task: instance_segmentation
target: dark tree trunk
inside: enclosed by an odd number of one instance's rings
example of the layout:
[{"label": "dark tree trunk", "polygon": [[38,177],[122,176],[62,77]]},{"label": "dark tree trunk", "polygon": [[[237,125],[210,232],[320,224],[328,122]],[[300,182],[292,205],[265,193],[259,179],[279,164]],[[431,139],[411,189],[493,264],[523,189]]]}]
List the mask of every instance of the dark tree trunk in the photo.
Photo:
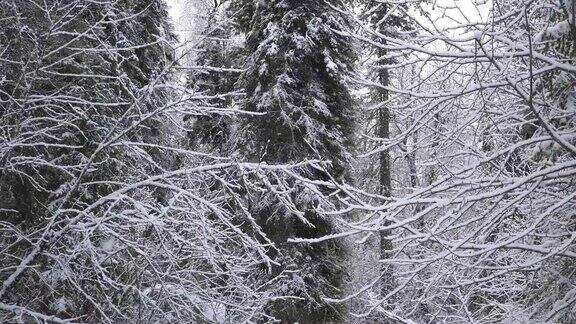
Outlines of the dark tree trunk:
[{"label": "dark tree trunk", "polygon": [[[391,175],[391,170],[390,149],[379,152],[379,193],[385,197],[390,197],[392,192]],[[378,90],[377,97],[378,102],[384,103],[378,112],[378,137],[382,139],[390,139],[390,111],[388,106],[385,102],[389,100],[389,92],[382,88]],[[383,273],[381,285],[381,292],[382,296],[387,295],[395,286],[392,278],[393,272],[391,264],[382,264],[382,271]],[[392,231],[388,230],[384,230],[380,232],[380,260],[391,258],[392,243],[389,237]],[[378,82],[384,86],[388,86],[390,82],[389,73],[387,69],[381,69],[377,76]],[[377,55],[382,58],[387,55],[387,50],[383,49],[379,49]],[[383,6],[381,16],[385,16],[386,12],[386,6]],[[381,59],[381,63],[386,64],[388,60]],[[383,225],[387,226],[390,223],[386,220]],[[378,29],[383,32],[382,24]]]}]

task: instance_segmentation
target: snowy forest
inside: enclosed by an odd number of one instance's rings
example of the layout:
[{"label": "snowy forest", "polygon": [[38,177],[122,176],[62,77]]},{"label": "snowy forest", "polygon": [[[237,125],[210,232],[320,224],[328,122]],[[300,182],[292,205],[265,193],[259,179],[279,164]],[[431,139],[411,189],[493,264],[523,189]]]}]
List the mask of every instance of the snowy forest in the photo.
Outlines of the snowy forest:
[{"label": "snowy forest", "polygon": [[0,323],[523,323],[576,323],[576,0],[0,0]]}]

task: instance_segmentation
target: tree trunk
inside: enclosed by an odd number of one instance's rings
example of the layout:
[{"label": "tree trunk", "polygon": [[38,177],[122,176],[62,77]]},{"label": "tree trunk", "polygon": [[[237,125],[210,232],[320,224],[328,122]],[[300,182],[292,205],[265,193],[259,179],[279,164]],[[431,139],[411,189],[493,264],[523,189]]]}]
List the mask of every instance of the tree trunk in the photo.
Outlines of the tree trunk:
[{"label": "tree trunk", "polygon": [[[390,151],[387,149],[379,153],[379,193],[385,197],[390,197],[392,192],[391,177],[391,170]],[[378,113],[378,137],[382,139],[390,139],[390,111],[387,104],[383,104]],[[383,264],[381,269],[382,273],[382,281],[380,287],[382,296],[386,295],[394,288],[393,271],[391,264]],[[390,258],[392,247],[392,243],[389,237],[392,231],[388,230],[384,230],[380,232],[380,259],[382,260]],[[377,76],[378,82],[384,86],[388,86],[390,82],[389,77],[389,73],[387,69],[382,69]],[[389,100],[389,94],[387,90],[380,88],[377,94],[377,99],[379,103],[384,103]],[[386,57],[387,50],[380,48],[376,54],[381,58]],[[382,7],[382,16],[385,16],[387,10],[385,4]],[[388,60],[383,58],[382,63],[386,64]],[[387,226],[390,223],[386,220],[383,225]],[[378,29],[383,32],[381,25]]]}]

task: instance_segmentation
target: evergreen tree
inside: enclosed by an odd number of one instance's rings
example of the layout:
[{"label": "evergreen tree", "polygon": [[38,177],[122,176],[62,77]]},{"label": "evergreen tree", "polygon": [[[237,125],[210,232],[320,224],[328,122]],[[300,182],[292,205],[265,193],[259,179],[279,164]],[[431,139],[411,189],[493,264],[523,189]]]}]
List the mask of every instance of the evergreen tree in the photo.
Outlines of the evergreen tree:
[{"label": "evergreen tree", "polygon": [[[4,284],[0,290],[0,301],[23,306],[21,313],[45,320],[40,314],[68,317],[82,316],[85,321],[110,321],[109,317],[131,299],[106,300],[103,296],[107,291],[93,281],[97,267],[82,269],[83,265],[94,261],[83,244],[81,227],[78,223],[83,210],[114,190],[115,185],[157,173],[170,163],[170,155],[153,147],[168,140],[162,120],[155,111],[166,102],[166,91],[160,89],[160,82],[167,80],[165,68],[172,59],[171,43],[173,39],[164,2],[159,0],[139,1],[122,0],[93,2],[82,1],[46,2],[44,7],[32,2],[4,1],[0,4],[0,108],[0,215],[2,222],[2,247],[10,246],[9,253],[2,254],[0,262],[4,267],[0,279]],[[122,267],[106,267],[106,273],[125,284],[129,284]],[[119,138],[133,142],[145,142],[151,145],[141,148],[127,149],[113,140]],[[119,308],[100,309],[94,305],[98,302],[87,296],[94,294]],[[53,254],[50,250],[69,245],[76,249],[73,256]],[[161,191],[141,192],[150,197],[150,203],[165,199]],[[59,268],[64,273],[76,272],[77,276],[68,280],[58,274]],[[74,279],[82,283],[80,295],[73,285]],[[99,233],[92,233],[93,244],[100,242]],[[55,235],[72,232],[60,239]],[[26,243],[21,242],[23,237],[30,237]],[[40,313],[27,313],[25,309]]]},{"label": "evergreen tree", "polygon": [[[44,12],[32,4],[2,3],[2,13],[6,14],[1,42],[9,47],[8,60],[3,60],[4,77],[1,90],[4,110],[3,127],[14,145],[12,150],[5,152],[3,164],[0,174],[4,191],[14,193],[4,203],[15,206],[14,222],[27,221],[35,222],[44,219],[48,202],[57,200],[59,190],[69,185],[82,170],[82,161],[90,160],[101,142],[117,134],[118,122],[131,123],[137,120],[125,120],[127,110],[138,110],[131,118],[142,118],[157,106],[156,100],[165,100],[158,90],[147,102],[135,104],[133,94],[148,86],[154,86],[153,81],[162,73],[164,62],[171,60],[171,51],[165,44],[173,39],[167,21],[167,14],[162,1],[122,1],[114,3],[83,3],[75,1],[67,5],[54,6],[50,11]],[[94,180],[119,173],[120,166],[114,154],[122,154],[115,149],[108,148],[97,163],[98,169],[88,169],[88,177]],[[153,118],[145,118],[130,136],[134,139],[159,136],[159,122]],[[90,31],[94,27],[95,38],[84,35],[77,31]],[[10,160],[18,156],[27,162],[12,164]],[[35,142],[45,143],[38,147]]]},{"label": "evergreen tree", "polygon": [[228,0],[230,4],[229,10],[231,15],[234,19],[235,24],[239,31],[243,33],[249,33],[254,13],[256,6],[256,2],[253,0]]},{"label": "evergreen tree", "polygon": [[[247,41],[246,51],[249,57],[239,85],[247,93],[242,105],[244,111],[258,114],[243,117],[240,122],[238,151],[252,161],[279,164],[295,163],[304,160],[327,159],[332,162],[326,171],[310,170],[310,174],[317,179],[342,181],[347,178],[354,121],[353,103],[345,77],[351,70],[356,55],[348,39],[334,32],[332,28],[340,28],[348,22],[324,1],[277,0],[258,3],[254,9]],[[308,211],[303,215],[294,215],[290,210],[280,207],[280,202],[270,193],[250,198],[259,223],[269,237],[279,246],[278,257],[283,266],[276,269],[276,274],[285,273],[288,279],[280,286],[280,295],[301,297],[302,300],[283,300],[270,304],[270,313],[287,322],[313,323],[337,321],[341,315],[338,308],[325,302],[322,298],[338,296],[342,273],[341,264],[341,243],[332,241],[315,245],[293,245],[285,243],[292,237],[312,238],[330,234],[335,231],[334,224],[315,209],[316,203],[304,189],[293,193],[293,200]]]},{"label": "evergreen tree", "polygon": [[[191,129],[188,133],[189,140],[191,146],[206,145],[209,151],[217,151],[223,154],[232,150],[231,133],[234,126],[234,116],[230,115],[230,110],[234,109],[234,102],[238,100],[238,94],[234,93],[236,83],[238,79],[240,68],[244,63],[246,57],[243,52],[243,34],[241,25],[245,22],[238,15],[245,9],[237,8],[240,1],[225,1],[221,3],[215,2],[214,6],[207,13],[206,27],[202,34],[202,41],[199,47],[199,54],[194,58],[195,67],[188,76],[188,87],[209,97],[204,104],[208,107],[212,107],[212,111],[192,118],[187,115],[187,120],[191,125]],[[223,109],[229,111],[224,114]]]}]

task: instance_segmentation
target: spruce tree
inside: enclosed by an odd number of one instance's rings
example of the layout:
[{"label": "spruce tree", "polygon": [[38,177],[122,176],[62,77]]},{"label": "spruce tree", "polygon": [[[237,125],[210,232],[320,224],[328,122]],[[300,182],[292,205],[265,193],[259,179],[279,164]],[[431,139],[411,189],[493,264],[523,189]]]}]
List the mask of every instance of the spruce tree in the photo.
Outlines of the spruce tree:
[{"label": "spruce tree", "polygon": [[[0,122],[15,145],[13,150],[6,152],[2,166],[11,165],[9,160],[19,156],[28,162],[14,164],[14,167],[0,169],[3,190],[14,193],[3,202],[15,208],[15,222],[26,221],[35,222],[44,218],[46,207],[59,199],[57,192],[82,171],[76,165],[90,158],[99,144],[112,135],[110,131],[118,128],[117,122],[131,123],[135,120],[123,120],[127,109],[140,111],[134,116],[143,117],[157,106],[156,100],[165,100],[158,90],[146,103],[140,103],[135,107],[133,94],[148,86],[162,73],[164,62],[171,60],[171,51],[165,44],[173,40],[168,23],[166,10],[162,0],[90,3],[72,2],[55,6],[46,13],[33,4],[2,3],[2,12],[6,14],[1,40],[8,48],[3,65],[2,100],[5,114]],[[103,150],[103,155],[111,154],[110,158],[102,158],[97,169],[90,169],[88,177],[94,180],[119,173],[116,155],[117,150]],[[158,138],[160,124],[153,118],[148,118],[130,135],[134,140],[154,137]],[[91,29],[94,36],[87,36]],[[38,147],[35,142],[45,143]]]},{"label": "spruce tree", "polygon": [[[240,122],[238,151],[251,161],[278,164],[287,164],[316,159],[329,159],[332,164],[324,171],[310,170],[310,176],[317,179],[342,181],[348,177],[348,168],[351,158],[350,149],[354,124],[353,103],[345,77],[351,71],[355,56],[350,40],[332,31],[347,24],[346,19],[324,1],[276,0],[256,3],[245,48],[249,58],[239,84],[246,94],[242,107],[244,111],[259,114],[244,116]],[[338,296],[342,277],[341,258],[341,243],[333,241],[314,245],[288,245],[287,240],[292,237],[315,238],[335,232],[334,224],[315,210],[316,203],[304,189],[293,193],[293,200],[308,211],[304,215],[306,221],[282,207],[272,193],[264,193],[258,197],[251,197],[254,214],[269,238],[275,242],[279,250],[269,252],[277,257],[282,265],[276,269],[276,274],[282,273],[288,277],[280,286],[279,294],[298,297],[302,300],[281,300],[270,303],[270,313],[283,321],[305,323],[336,322],[341,316],[339,307],[327,304],[322,298]]]},{"label": "spruce tree", "polygon": [[[82,235],[92,235],[93,244],[99,244],[99,233],[83,233],[78,221],[89,215],[82,210],[114,190],[115,185],[131,181],[157,172],[170,161],[169,155],[152,148],[129,150],[111,139],[148,143],[152,147],[167,140],[162,120],[153,112],[166,102],[166,92],[156,88],[165,73],[164,69],[172,58],[170,43],[173,39],[164,2],[160,0],[123,0],[119,1],[48,1],[41,6],[33,2],[5,1],[0,3],[0,141],[9,145],[0,149],[0,219],[11,225],[2,224],[2,247],[10,246],[10,252],[3,254],[0,262],[4,267],[0,279],[4,284],[0,292],[1,301],[43,314],[94,321],[110,321],[114,314],[131,302],[129,298],[106,299],[105,294],[118,286],[103,288],[91,277],[98,268],[83,267],[93,259],[82,242]],[[128,283],[128,277],[121,275],[129,265],[107,268],[107,273],[118,282]],[[92,306],[98,302],[114,304],[111,309],[98,309]],[[162,192],[150,192],[151,202],[164,199]],[[73,256],[53,254],[59,248],[66,252],[76,249]],[[70,272],[70,280],[57,276],[59,269]],[[84,294],[78,294],[74,281],[82,282]],[[25,245],[20,242],[22,237],[31,237]],[[92,300],[89,295],[97,296],[103,300]]]},{"label": "spruce tree", "polygon": [[202,40],[199,46],[199,53],[194,59],[195,68],[188,75],[188,87],[196,92],[200,92],[209,98],[205,102],[206,107],[212,107],[211,111],[205,112],[192,118],[189,116],[185,117],[191,128],[188,133],[189,145],[193,147],[204,146],[206,150],[225,154],[233,149],[231,138],[231,133],[235,123],[234,118],[229,112],[234,108],[234,102],[238,100],[238,95],[234,93],[236,83],[239,76],[239,69],[244,63],[246,57],[243,52],[243,37],[242,24],[246,23],[238,16],[244,9],[238,6],[240,1],[225,1],[223,2],[215,2],[214,7],[208,10],[205,29],[202,33]]}]

